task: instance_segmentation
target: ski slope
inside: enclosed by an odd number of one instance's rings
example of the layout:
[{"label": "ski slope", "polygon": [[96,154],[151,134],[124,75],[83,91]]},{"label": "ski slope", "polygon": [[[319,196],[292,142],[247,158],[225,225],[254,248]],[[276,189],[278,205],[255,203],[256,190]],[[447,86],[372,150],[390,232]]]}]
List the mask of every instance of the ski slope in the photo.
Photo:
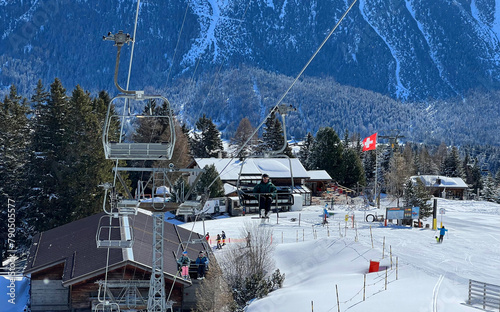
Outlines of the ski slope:
[{"label": "ski slope", "polygon": [[[442,244],[437,244],[435,238],[438,233],[431,229],[412,228],[392,225],[385,227],[379,222],[368,223],[363,220],[366,213],[384,213],[384,209],[365,211],[346,206],[334,206],[334,214],[328,220],[328,226],[321,226],[322,206],[305,207],[302,211],[281,213],[278,221],[274,213],[267,224],[261,226],[271,227],[273,231],[272,244],[276,246],[273,255],[276,265],[286,276],[283,288],[270,293],[267,297],[255,300],[248,306],[247,311],[352,311],[429,311],[452,312],[477,310],[463,304],[467,300],[469,279],[500,285],[500,205],[488,202],[466,201],[455,201],[438,199],[438,209],[445,208],[445,215],[438,215],[438,227],[442,220],[448,231]],[[242,240],[244,225],[250,223],[261,224],[260,220],[245,216],[183,224],[184,227],[203,234],[203,228],[213,237],[224,230],[230,242],[221,250],[214,250],[216,257]],[[367,274],[371,260],[380,262],[381,268],[387,267],[387,280],[385,270]],[[346,214],[355,216],[354,229],[352,219],[345,221]],[[364,275],[366,274],[366,286],[363,291]],[[381,202],[383,207],[391,202]],[[300,216],[300,221],[291,221]],[[337,290],[339,303],[337,306]],[[426,223],[433,224],[429,219]]]}]

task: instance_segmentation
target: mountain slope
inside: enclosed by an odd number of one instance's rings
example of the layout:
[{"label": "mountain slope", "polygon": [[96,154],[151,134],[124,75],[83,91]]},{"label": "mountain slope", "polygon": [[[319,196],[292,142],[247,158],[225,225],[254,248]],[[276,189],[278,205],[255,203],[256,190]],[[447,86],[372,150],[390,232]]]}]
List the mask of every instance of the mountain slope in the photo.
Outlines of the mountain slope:
[{"label": "mountain slope", "polygon": [[[435,2],[430,0],[368,1],[360,0],[305,73],[312,76],[323,75],[333,76],[339,83],[363,88],[402,99],[414,99],[441,98],[463,94],[473,87],[498,88],[500,74],[499,19],[499,3],[489,0]],[[285,0],[235,1],[197,0],[189,2],[171,0],[159,3],[142,1],[139,22],[133,76],[137,86],[163,87],[172,78],[184,73],[212,70],[220,65],[233,66],[241,63],[294,76],[306,62],[350,4],[346,1],[328,0],[293,1]],[[103,2],[95,0],[79,1],[57,0],[43,1],[2,0],[0,4],[0,12],[4,18],[0,23],[1,82],[4,86],[12,83],[29,86],[37,76],[50,81],[55,75],[72,84],[80,83],[90,89],[110,88],[108,74],[113,72],[113,48],[100,40],[102,35],[122,29],[126,32],[132,32],[136,3],[115,0]]]}]

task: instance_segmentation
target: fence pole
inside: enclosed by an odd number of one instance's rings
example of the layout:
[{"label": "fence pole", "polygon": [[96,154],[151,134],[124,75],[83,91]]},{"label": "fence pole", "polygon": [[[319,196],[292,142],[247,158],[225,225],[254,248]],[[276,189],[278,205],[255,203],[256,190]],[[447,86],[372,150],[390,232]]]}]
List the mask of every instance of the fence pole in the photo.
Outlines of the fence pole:
[{"label": "fence pole", "polygon": [[366,274],[364,274],[364,278],[363,293],[363,301],[365,301],[366,284]]},{"label": "fence pole", "polygon": [[387,290],[387,278],[388,276],[387,271],[388,271],[386,267],[385,274],[385,290]]},{"label": "fence pole", "polygon": [[385,235],[383,238],[383,248],[382,255],[382,259],[384,259],[385,255]]},{"label": "fence pole", "polygon": [[398,257],[396,257],[396,280],[398,280]]},{"label": "fence pole", "polygon": [[301,219],[301,215],[299,212],[299,226],[300,228]]},{"label": "fence pole", "polygon": [[373,238],[371,224],[370,227],[370,234],[372,246],[372,250],[374,247]]},{"label": "fence pole", "polygon": [[340,222],[339,224],[339,236],[342,237],[341,228]]},{"label": "fence pole", "polygon": [[339,297],[338,290],[338,286],[336,283],[336,292],[337,300],[338,312],[340,312],[340,308]]},{"label": "fence pole", "polygon": [[311,311],[313,312],[314,311],[313,302],[312,300],[311,302]]},{"label": "fence pole", "polygon": [[392,257],[392,245],[390,245],[390,266],[392,271],[392,262],[393,264]]},{"label": "fence pole", "polygon": [[329,230],[329,226],[327,223],[327,237],[330,237]]},{"label": "fence pole", "polygon": [[305,231],[303,228],[303,241],[305,241]]}]

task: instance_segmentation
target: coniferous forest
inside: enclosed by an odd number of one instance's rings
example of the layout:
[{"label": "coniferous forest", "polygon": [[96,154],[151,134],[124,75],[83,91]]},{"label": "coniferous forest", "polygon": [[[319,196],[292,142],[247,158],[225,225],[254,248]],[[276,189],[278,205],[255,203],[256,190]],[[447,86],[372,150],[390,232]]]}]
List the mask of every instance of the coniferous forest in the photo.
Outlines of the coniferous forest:
[{"label": "coniferous forest", "polygon": [[[32,235],[102,211],[104,191],[99,185],[113,180],[113,162],[105,160],[102,143],[102,129],[110,98],[104,91],[94,95],[78,86],[69,92],[58,78],[48,86],[39,81],[28,98],[17,93],[16,86],[11,86],[9,92],[0,102],[0,184],[1,218],[0,227],[6,227],[7,209],[7,198],[15,202],[17,233],[23,233],[15,239],[20,246],[26,246]],[[500,202],[500,146],[473,144],[461,146],[404,141],[391,145],[381,139],[378,151],[380,165],[377,172],[378,182],[384,192],[402,194],[401,187],[410,176],[418,174],[435,174],[462,177],[470,187],[470,194],[479,194],[483,199]],[[181,168],[187,166],[193,157],[243,157],[251,153],[280,149],[283,145],[282,122],[273,114],[265,123],[257,138],[251,136],[257,124],[252,122],[253,112],[249,112],[248,117],[243,114],[234,117],[235,130],[230,134],[223,134],[218,124],[205,114],[200,115],[192,127],[178,116],[176,148],[172,161]],[[308,131],[298,140],[302,141],[298,153],[292,154],[291,146],[286,146],[285,153],[300,159],[306,169],[322,169],[327,171],[336,182],[347,187],[369,190],[375,182],[375,151],[362,152],[360,129],[352,132],[333,123],[314,132]],[[151,124],[140,123],[132,136],[139,141],[153,134],[163,141],[165,125],[155,129]],[[232,147],[231,151],[223,151],[222,136],[227,136]],[[120,124],[113,124],[110,135],[118,138]],[[125,177],[131,189],[138,177],[131,175]],[[160,104],[152,103],[150,109],[164,109]],[[6,249],[6,238],[2,237],[2,256]],[[248,148],[240,149],[246,140],[251,144]],[[9,232],[4,228],[0,228],[0,232],[4,236]],[[153,166],[165,166],[168,164],[159,162]],[[263,110],[262,115],[267,115],[268,111]],[[233,155],[238,149],[240,154]]]}]

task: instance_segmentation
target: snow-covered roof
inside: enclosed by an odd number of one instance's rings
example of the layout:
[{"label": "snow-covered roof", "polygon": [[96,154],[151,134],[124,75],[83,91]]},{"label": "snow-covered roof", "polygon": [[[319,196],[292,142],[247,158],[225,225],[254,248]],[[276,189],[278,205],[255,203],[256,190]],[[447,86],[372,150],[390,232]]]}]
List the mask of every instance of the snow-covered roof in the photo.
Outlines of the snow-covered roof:
[{"label": "snow-covered roof", "polygon": [[450,189],[455,188],[463,189],[468,187],[466,183],[462,179],[458,177],[450,177],[435,175],[422,175],[418,176],[412,176],[411,178],[414,183],[418,177],[423,183],[427,187],[446,188]]},{"label": "snow-covered roof", "polygon": [[305,179],[309,178],[309,174],[297,158],[291,158],[290,160],[286,158],[247,158],[246,160],[242,161],[238,159],[220,158],[196,158],[195,161],[200,168],[204,168],[207,165],[214,165],[216,169],[221,175],[220,177],[222,181],[233,181],[237,180],[239,175],[242,164],[244,165],[241,172],[242,176],[260,176],[264,173],[267,173],[271,179],[276,178],[288,178],[291,176],[290,167],[290,162],[292,167],[292,173],[294,178],[301,178]]},{"label": "snow-covered roof", "polygon": [[331,181],[332,179],[330,175],[324,170],[310,170],[308,171],[307,171],[310,177],[309,180],[314,181],[324,181],[326,180]]}]

